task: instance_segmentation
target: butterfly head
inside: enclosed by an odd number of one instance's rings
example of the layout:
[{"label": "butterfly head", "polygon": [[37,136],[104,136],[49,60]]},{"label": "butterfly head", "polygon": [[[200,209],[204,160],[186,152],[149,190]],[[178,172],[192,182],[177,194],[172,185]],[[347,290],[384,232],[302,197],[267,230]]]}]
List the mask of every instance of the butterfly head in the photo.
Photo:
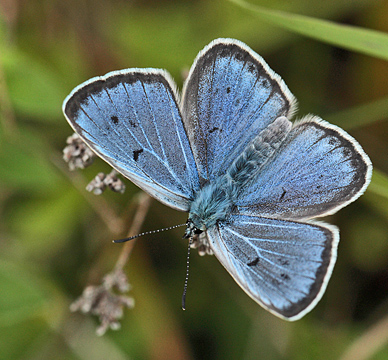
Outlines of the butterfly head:
[{"label": "butterfly head", "polygon": [[191,219],[189,218],[186,224],[187,225],[186,228],[183,238],[191,238],[202,233],[205,230],[202,230],[196,227]]}]

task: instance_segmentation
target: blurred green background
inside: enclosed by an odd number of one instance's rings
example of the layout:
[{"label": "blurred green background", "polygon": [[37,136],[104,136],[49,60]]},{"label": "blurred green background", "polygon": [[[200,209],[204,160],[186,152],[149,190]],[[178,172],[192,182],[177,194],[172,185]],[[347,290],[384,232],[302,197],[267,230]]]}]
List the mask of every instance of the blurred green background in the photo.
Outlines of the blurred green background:
[{"label": "blurred green background", "polygon": [[[224,0],[181,1],[59,0],[1,0],[0,6],[0,359],[388,359],[388,62],[388,1],[252,0],[256,7]],[[111,243],[112,238],[125,237],[136,210],[137,188],[125,180],[128,189],[124,195],[109,192],[96,196],[86,192],[85,185],[100,171],[109,172],[109,167],[100,160],[84,171],[70,172],[61,158],[66,139],[72,132],[61,112],[62,101],[75,86],[91,77],[130,67],[166,68],[180,86],[197,52],[216,37],[232,37],[243,41],[266,59],[272,69],[281,75],[299,101],[299,116],[312,112],[344,128],[358,140],[373,162],[375,169],[371,185],[359,200],[326,220],[341,227],[341,239],[337,263],[325,295],[313,311],[296,323],[288,323],[269,314],[246,296],[213,256],[199,257],[196,251],[192,252],[186,312],[181,310],[180,304],[185,274],[187,242],[182,240],[182,228],[138,240],[125,269],[132,287],[129,294],[137,301],[134,309],[125,311],[120,331],[109,331],[101,338],[94,333],[99,324],[96,317],[70,312],[69,307],[87,285],[100,283],[102,277],[113,268],[122,248]],[[152,200],[142,231],[156,229],[184,222],[187,217]]]}]

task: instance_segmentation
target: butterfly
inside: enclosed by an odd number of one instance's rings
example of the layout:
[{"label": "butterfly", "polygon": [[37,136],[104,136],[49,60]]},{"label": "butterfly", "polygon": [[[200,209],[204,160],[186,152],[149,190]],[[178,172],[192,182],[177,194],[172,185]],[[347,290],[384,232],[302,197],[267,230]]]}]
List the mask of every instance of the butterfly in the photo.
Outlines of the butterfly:
[{"label": "butterfly", "polygon": [[136,68],[110,72],[104,76],[92,78],[75,88],[63,103],[64,115],[73,129],[94,152],[119,172],[150,195],[171,208],[189,213],[185,235],[215,255],[240,286],[251,298],[276,316],[288,320],[297,320],[313,309],[324,293],[336,260],[339,232],[337,227],[311,219],[332,214],[356,199],[364,192],[370,182],[372,167],[370,160],[356,140],[339,127],[332,125],[316,116],[309,115],[294,123],[290,121],[296,110],[296,100],[279,75],[272,71],[263,59],[242,42],[232,39],[216,39],[199,52],[185,82],[181,99],[170,75],[164,70],[149,68],[144,69]]}]

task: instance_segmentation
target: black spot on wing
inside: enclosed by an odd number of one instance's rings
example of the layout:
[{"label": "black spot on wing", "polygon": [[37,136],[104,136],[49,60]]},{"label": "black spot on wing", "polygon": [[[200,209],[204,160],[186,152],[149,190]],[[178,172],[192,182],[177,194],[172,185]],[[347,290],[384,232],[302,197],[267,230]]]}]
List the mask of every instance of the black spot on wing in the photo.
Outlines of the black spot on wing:
[{"label": "black spot on wing", "polygon": [[255,64],[249,63],[248,67],[248,71],[251,73],[255,73],[256,69],[257,68],[253,65]]},{"label": "black spot on wing", "polygon": [[213,127],[213,128],[209,130],[209,133],[212,133],[218,130],[221,130],[217,127]]},{"label": "black spot on wing", "polygon": [[282,258],[278,258],[279,263],[283,266],[288,266],[290,264],[288,260]]},{"label": "black spot on wing", "polygon": [[290,277],[286,274],[285,273],[281,273],[280,276],[285,280],[290,280]]},{"label": "black spot on wing", "polygon": [[282,192],[281,196],[279,200],[282,200],[284,197],[287,191],[283,188],[283,194]]},{"label": "black spot on wing", "polygon": [[113,115],[112,117],[111,115],[111,119],[114,124],[118,124],[119,120],[118,117]]},{"label": "black spot on wing", "polygon": [[239,61],[241,62],[244,61],[244,54],[239,52],[238,51],[235,55],[235,58]]},{"label": "black spot on wing", "polygon": [[143,149],[138,149],[140,150],[134,150],[133,153],[133,157],[134,161],[137,161],[139,157],[139,156],[143,151]]},{"label": "black spot on wing", "polygon": [[250,267],[257,265],[259,263],[259,259],[257,256],[255,259],[248,263],[247,262],[247,266],[251,266]]},{"label": "black spot on wing", "polygon": [[338,138],[332,137],[330,138],[329,139],[328,143],[333,146],[337,146],[339,143],[340,142],[336,139]]}]

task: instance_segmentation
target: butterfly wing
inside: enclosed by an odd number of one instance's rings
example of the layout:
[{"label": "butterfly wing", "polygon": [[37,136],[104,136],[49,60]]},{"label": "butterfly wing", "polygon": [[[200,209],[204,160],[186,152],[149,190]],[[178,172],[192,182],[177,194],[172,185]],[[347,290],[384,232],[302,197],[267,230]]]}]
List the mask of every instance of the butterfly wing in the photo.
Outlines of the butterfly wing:
[{"label": "butterfly wing", "polygon": [[188,210],[190,200],[199,188],[199,178],[194,159],[178,107],[174,83],[165,71],[154,69],[130,69],[108,73],[102,77],[93,78],[74,89],[64,102],[63,111],[69,123],[93,151],[138,186],[163,203],[179,210]]},{"label": "butterfly wing", "polygon": [[197,57],[191,69],[183,90],[182,113],[185,125],[197,164],[199,173],[202,180],[214,180],[218,175],[223,174],[251,140],[277,118],[281,116],[291,117],[296,107],[296,101],[281,78],[270,69],[263,59],[244,44],[236,40],[226,39],[217,39],[208,45]]},{"label": "butterfly wing", "polygon": [[293,219],[306,219],[331,214],[358,198],[365,190],[370,181],[372,170],[371,162],[361,147],[349,134],[337,127],[317,118],[309,117],[294,125],[283,143],[273,156],[266,162],[253,182],[243,190],[236,203],[239,213]]},{"label": "butterfly wing", "polygon": [[233,215],[228,223],[220,223],[207,230],[207,235],[210,246],[216,256],[222,264],[246,293],[263,307],[281,318],[292,321],[301,318],[315,306],[322,296],[332,272],[336,258],[339,233],[336,227],[322,223],[316,224],[249,216]]}]

